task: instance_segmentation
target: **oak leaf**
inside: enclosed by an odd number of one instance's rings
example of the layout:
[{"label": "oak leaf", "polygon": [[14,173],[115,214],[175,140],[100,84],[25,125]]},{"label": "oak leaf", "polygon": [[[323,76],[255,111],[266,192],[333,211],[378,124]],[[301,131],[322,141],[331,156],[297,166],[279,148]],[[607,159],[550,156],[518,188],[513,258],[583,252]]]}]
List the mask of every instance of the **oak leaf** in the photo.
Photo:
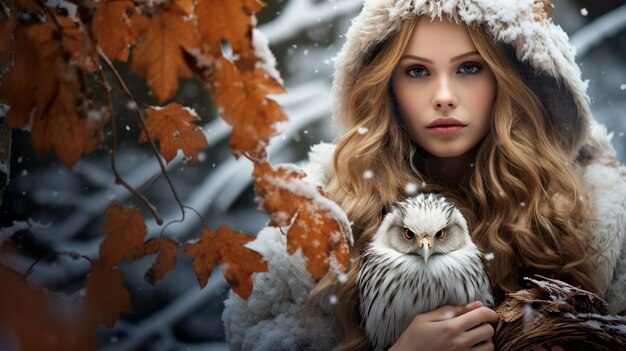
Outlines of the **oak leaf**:
[{"label": "oak leaf", "polygon": [[107,56],[113,60],[118,60],[123,62],[127,61],[130,50],[130,46],[137,44],[138,36],[134,30],[127,12],[135,7],[132,0],[104,0],[98,2],[94,19],[92,23],[92,32],[99,45]]},{"label": "oak leaf", "polygon": [[91,308],[99,323],[102,323],[111,328],[115,325],[120,313],[132,313],[132,307],[129,291],[124,287],[124,273],[118,268],[112,267],[105,262],[96,260],[91,260],[91,271],[88,276],[85,285],[86,294],[85,303]]},{"label": "oak leaf", "polygon": [[284,93],[284,88],[275,79],[271,77],[261,68],[256,68],[251,73],[239,71],[233,63],[225,59],[220,58],[213,78],[214,82],[213,87],[217,104],[219,107],[222,118],[233,127],[230,143],[231,152],[237,157],[241,154],[245,154],[255,159],[265,159],[266,155],[265,147],[268,143],[270,137],[276,134],[274,124],[287,119],[281,108],[275,101],[268,98],[268,94]]},{"label": "oak leaf", "polygon": [[[168,163],[176,157],[178,150],[181,150],[185,156],[185,161],[191,165],[195,165],[196,163],[198,152],[209,146],[201,127],[192,123],[201,120],[195,112],[176,103],[170,103],[166,107],[161,109],[153,108],[146,109],[148,117],[145,121],[146,126],[152,139],[159,142],[160,150],[162,155]],[[142,131],[140,137],[140,142],[147,142],[146,134]]]},{"label": "oak leaf", "polygon": [[314,278],[318,279],[323,277],[329,269],[332,257],[341,265],[346,266],[348,262],[348,245],[352,245],[352,237],[350,225],[346,215],[337,204],[325,197],[322,191],[303,181],[305,174],[298,169],[284,165],[274,168],[268,163],[264,162],[255,164],[253,175],[255,179],[255,190],[261,201],[261,208],[272,214],[270,225],[279,226],[288,226],[287,235],[287,251],[292,255],[300,248],[307,260],[307,268]]},{"label": "oak leaf", "polygon": [[177,251],[180,245],[179,241],[169,238],[162,237],[160,238],[152,238],[145,243],[145,247],[144,254],[149,255],[147,254],[159,253],[159,254],[155,262],[145,274],[145,280],[152,285],[157,281],[163,278],[167,272],[175,268],[176,262]]},{"label": "oak leaf", "polygon": [[178,77],[191,77],[193,73],[185,61],[183,49],[199,48],[200,43],[193,20],[186,19],[183,12],[174,8],[162,7],[160,11],[151,19],[148,27],[141,35],[141,41],[134,50],[132,68],[135,73],[146,78],[149,85],[160,103],[172,97],[179,90]]},{"label": "oak leaf", "polygon": [[147,232],[147,229],[140,211],[135,208],[126,208],[117,203],[112,203],[106,210],[108,220],[101,230],[105,233],[110,233],[100,244],[100,257],[103,262],[111,266],[118,265],[124,257],[129,261],[135,260],[144,256],[144,239]]},{"label": "oak leaf", "polygon": [[253,286],[251,275],[255,272],[264,272],[268,270],[267,264],[260,254],[244,246],[255,238],[233,230],[227,226],[223,225],[216,230],[203,229],[201,237],[196,243],[186,243],[184,254],[193,255],[193,267],[201,287],[205,286],[212,271],[215,261],[219,261],[224,275],[230,286],[241,298],[247,299],[252,291]]},{"label": "oak leaf", "polygon": [[211,48],[211,55],[215,57],[219,56],[221,51],[220,47],[223,40],[228,41],[235,55],[247,62],[247,69],[255,68],[253,64],[256,60],[251,35],[252,35],[253,15],[265,5],[261,2],[256,0],[238,0],[224,1],[198,0],[195,11],[198,18],[198,29],[202,37],[203,41],[208,43]]}]

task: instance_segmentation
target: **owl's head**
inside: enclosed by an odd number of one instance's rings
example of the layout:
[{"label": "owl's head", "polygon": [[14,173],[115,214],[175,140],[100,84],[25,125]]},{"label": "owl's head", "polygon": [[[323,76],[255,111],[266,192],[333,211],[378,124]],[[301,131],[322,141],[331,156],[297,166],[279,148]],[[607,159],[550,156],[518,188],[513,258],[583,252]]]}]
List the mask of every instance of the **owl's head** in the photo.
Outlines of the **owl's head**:
[{"label": "owl's head", "polygon": [[442,196],[431,194],[421,194],[417,196],[408,198],[393,205],[392,209],[385,217],[373,239],[376,244],[381,244],[404,254],[413,255],[420,255],[426,263],[431,256],[445,254],[463,248],[468,245],[473,246],[468,230],[466,221],[459,210]]}]

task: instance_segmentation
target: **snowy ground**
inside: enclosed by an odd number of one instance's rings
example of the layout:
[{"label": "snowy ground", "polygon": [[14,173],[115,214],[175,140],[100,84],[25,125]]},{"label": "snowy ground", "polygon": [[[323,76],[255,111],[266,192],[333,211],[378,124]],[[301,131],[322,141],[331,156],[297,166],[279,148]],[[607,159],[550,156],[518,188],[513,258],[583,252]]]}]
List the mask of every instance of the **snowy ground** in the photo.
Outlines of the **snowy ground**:
[{"label": "snowy ground", "polygon": [[[25,132],[15,132],[10,183],[5,194],[0,225],[6,227],[19,220],[26,226],[31,218],[31,231],[20,231],[14,238],[15,242],[27,248],[30,254],[2,259],[23,270],[41,253],[50,250],[73,250],[95,258],[102,235],[98,233],[104,222],[103,211],[111,200],[128,201],[130,197],[125,190],[114,185],[107,154],[103,152],[80,161],[71,172],[52,158],[37,162]],[[357,13],[361,2],[356,0],[274,0],[259,15],[260,29],[268,38],[277,57],[279,68],[289,94],[276,97],[290,116],[291,122],[281,126],[283,133],[272,141],[270,151],[272,162],[301,161],[310,145],[322,141],[332,141],[334,134],[328,123],[330,82],[332,71],[331,59],[341,46],[351,17]],[[128,287],[132,294],[134,314],[123,317],[113,330],[101,329],[100,340],[103,350],[226,350],[220,316],[227,287],[219,271],[215,272],[204,290],[199,289],[188,259],[179,259],[178,268],[153,288],[143,281],[143,276],[153,257],[125,267]],[[199,159],[198,169],[192,169],[175,160],[170,168],[184,202],[200,212],[211,229],[223,223],[250,233],[257,233],[268,217],[257,211],[250,183],[251,165],[245,161],[234,161],[227,151],[228,129],[211,110],[209,100],[201,91],[199,82],[191,80],[183,84],[180,101],[194,108],[202,118],[210,147]],[[556,6],[554,17],[580,46],[579,58],[584,76],[590,80],[589,93],[593,101],[592,110],[596,118],[614,132],[613,142],[623,163],[626,158],[626,6],[613,11],[615,19],[592,22],[596,15],[591,8],[563,0],[554,2]],[[153,179],[159,170],[147,151],[132,146],[138,132],[128,115],[127,141],[121,149],[118,163],[125,178],[135,186],[148,183],[140,188],[156,204],[166,221],[178,219],[180,215],[168,192],[163,191],[163,178]],[[59,258],[38,264],[31,278],[56,289],[70,291],[81,285],[88,269],[84,262]],[[184,222],[169,227],[166,234],[182,240],[198,236],[200,223],[189,213]],[[160,229],[148,220],[150,236],[159,234]],[[610,23],[609,28],[602,28],[602,23]]]}]

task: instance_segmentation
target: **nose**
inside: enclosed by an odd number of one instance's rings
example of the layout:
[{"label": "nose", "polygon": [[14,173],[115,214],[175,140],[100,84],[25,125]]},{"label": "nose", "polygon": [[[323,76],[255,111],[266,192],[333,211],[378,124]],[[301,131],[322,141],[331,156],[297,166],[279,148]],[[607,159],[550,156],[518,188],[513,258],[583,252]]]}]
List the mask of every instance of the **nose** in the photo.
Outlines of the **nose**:
[{"label": "nose", "polygon": [[433,98],[433,105],[436,110],[445,109],[452,109],[456,108],[458,102],[453,90],[447,77],[442,77],[438,80],[438,84],[436,88],[435,94]]}]

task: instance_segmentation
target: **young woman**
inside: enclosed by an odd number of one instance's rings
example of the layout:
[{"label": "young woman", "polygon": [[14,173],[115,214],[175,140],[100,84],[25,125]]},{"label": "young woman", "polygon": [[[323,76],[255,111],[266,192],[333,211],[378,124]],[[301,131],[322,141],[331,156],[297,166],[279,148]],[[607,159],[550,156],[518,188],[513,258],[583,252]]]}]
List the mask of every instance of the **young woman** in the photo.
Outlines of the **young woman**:
[{"label": "young woman", "polygon": [[[345,279],[326,279],[317,284],[306,271],[302,257],[285,254],[285,239],[275,227],[262,230],[254,246],[269,262],[270,272],[255,276],[255,290],[247,302],[230,294],[223,317],[230,346],[235,349],[364,349],[369,346],[359,320],[356,278],[361,254],[393,202],[413,194],[416,184],[420,192],[439,192],[455,202],[467,219],[474,243],[494,257],[488,267],[497,304],[506,294],[523,288],[522,278],[537,273],[562,280],[600,294],[608,301],[612,314],[626,309],[626,258],[625,169],[617,164],[606,130],[591,117],[584,85],[566,34],[550,20],[551,6],[547,1],[518,0],[502,1],[455,0],[430,1],[408,0],[370,0],[350,27],[345,45],[336,61],[334,119],[346,130],[333,145],[315,146],[307,169],[311,183],[321,186],[344,209],[352,223],[355,245],[351,249],[352,264]],[[391,349],[404,350],[490,350],[497,314],[479,303],[466,306],[446,306],[417,316]],[[304,307],[314,287],[317,298],[312,306]],[[366,171],[375,176],[364,177]]]}]

